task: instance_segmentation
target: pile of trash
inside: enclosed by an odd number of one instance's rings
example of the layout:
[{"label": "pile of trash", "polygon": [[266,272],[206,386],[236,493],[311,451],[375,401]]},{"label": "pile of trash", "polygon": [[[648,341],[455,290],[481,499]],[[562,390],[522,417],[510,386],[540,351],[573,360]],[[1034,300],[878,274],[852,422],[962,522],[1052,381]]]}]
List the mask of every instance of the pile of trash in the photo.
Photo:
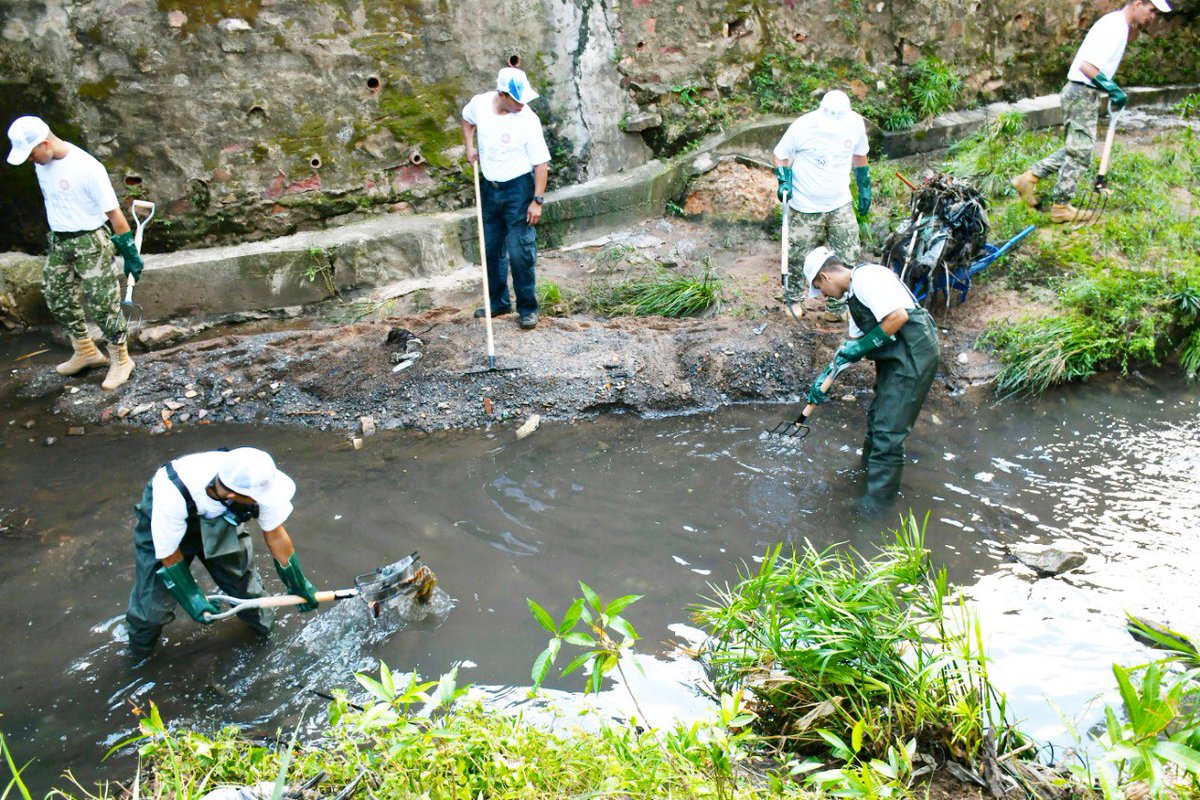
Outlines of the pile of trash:
[{"label": "pile of trash", "polygon": [[886,240],[883,249],[884,263],[895,271],[915,295],[919,288],[944,285],[939,277],[944,269],[946,275],[968,268],[985,250],[989,231],[986,200],[974,187],[965,181],[944,173],[937,173],[926,178],[914,188],[909,203],[910,214]]}]

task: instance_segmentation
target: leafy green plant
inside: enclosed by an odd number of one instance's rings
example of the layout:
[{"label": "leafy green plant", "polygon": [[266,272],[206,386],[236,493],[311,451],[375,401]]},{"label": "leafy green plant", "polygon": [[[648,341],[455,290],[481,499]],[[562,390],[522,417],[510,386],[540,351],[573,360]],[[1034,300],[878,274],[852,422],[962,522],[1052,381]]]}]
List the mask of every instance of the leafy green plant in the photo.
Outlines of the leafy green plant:
[{"label": "leafy green plant", "polygon": [[[592,671],[585,684],[585,692],[598,692],[606,675],[617,669],[628,688],[620,658],[630,652],[639,637],[635,629],[620,613],[643,596],[625,595],[606,603],[586,584],[579,582],[582,596],[574,599],[560,623],[555,623],[553,617],[532,599],[526,599],[529,608],[536,621],[552,635],[547,646],[537,657],[532,667],[533,691],[537,691],[553,666],[564,643],[582,648],[586,651],[576,656],[561,672],[564,677],[588,664]],[[644,721],[645,717],[639,706],[638,710]],[[638,700],[629,692],[636,704]],[[576,630],[581,623],[583,630]],[[619,642],[613,635],[621,637]]]},{"label": "leafy green plant", "polygon": [[1200,377],[1200,326],[1186,338],[1181,346],[1179,360],[1187,378],[1193,381]]},{"label": "leafy green plant", "polygon": [[549,316],[563,316],[569,314],[571,310],[572,302],[557,282],[546,279],[538,279],[536,287],[536,295],[539,307],[542,313]]},{"label": "leafy green plant", "polygon": [[901,780],[911,771],[910,742],[933,744],[963,761],[977,757],[989,736],[1002,748],[1019,746],[1022,739],[1006,718],[1006,701],[989,683],[978,622],[962,611],[953,619],[954,606],[945,572],[930,570],[922,527],[910,514],[875,558],[866,559],[840,550],[817,551],[810,545],[785,557],[780,546],[769,550],[756,574],[747,575],[736,585],[719,590],[713,602],[696,609],[697,620],[711,632],[712,648],[704,655],[718,689],[751,692],[764,735],[774,737],[780,749],[804,755],[829,756],[848,762],[860,780]]},{"label": "leafy green plant", "polygon": [[1200,115],[1200,94],[1191,94],[1180,101],[1173,106],[1172,110],[1181,117],[1186,119]]},{"label": "leafy green plant", "polygon": [[677,93],[681,104],[686,107],[699,105],[700,87],[690,84],[685,85],[678,85],[672,86],[672,91]]},{"label": "leafy green plant", "polygon": [[5,800],[15,787],[23,800],[32,800],[29,790],[21,778],[22,772],[28,767],[32,760],[18,768],[16,764],[12,753],[2,733],[0,733],[0,750],[3,754],[5,761],[12,776],[0,796],[0,800]]},{"label": "leafy green plant", "polygon": [[723,283],[722,279],[713,272],[709,264],[700,274],[681,273],[659,266],[654,266],[641,274],[615,282],[601,281],[590,284],[586,290],[585,304],[597,313],[614,316],[661,316],[674,318],[699,314],[717,305],[720,301]]},{"label": "leafy green plant", "polygon": [[1086,764],[1072,765],[1072,769],[1083,782],[1098,782],[1105,800],[1124,800],[1131,785],[1143,784],[1152,798],[1177,797],[1182,792],[1200,793],[1200,677],[1200,669],[1173,676],[1164,665],[1168,662],[1158,661],[1133,670],[1114,664],[1113,669],[1121,699],[1120,708],[1106,703],[1104,728],[1097,740],[1103,752],[1094,768]]},{"label": "leafy green plant", "polygon": [[909,95],[912,107],[922,118],[935,116],[950,108],[960,95],[963,87],[962,77],[947,63],[936,57],[923,57],[912,67],[909,86]]}]

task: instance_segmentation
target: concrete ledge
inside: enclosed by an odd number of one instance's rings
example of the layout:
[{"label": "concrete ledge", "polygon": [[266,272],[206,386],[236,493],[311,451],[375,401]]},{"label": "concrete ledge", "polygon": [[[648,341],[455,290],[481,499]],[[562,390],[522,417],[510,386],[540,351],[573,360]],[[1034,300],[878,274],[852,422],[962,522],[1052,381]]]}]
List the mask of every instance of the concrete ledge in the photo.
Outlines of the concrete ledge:
[{"label": "concrete ledge", "polygon": [[[149,320],[188,316],[207,316],[297,305],[323,300],[336,291],[378,287],[403,281],[444,275],[479,261],[474,208],[428,215],[388,215],[328,230],[307,232],[260,242],[150,256],[136,296]],[[777,117],[760,120],[707,138],[695,152],[671,161],[653,161],[636,169],[550,192],[538,238],[543,247],[566,244],[606,233],[664,212],[667,201],[681,193],[690,177],[704,171],[718,155],[738,154],[770,163],[771,151],[793,119]],[[1014,103],[995,103],[979,109],[947,113],[905,132],[870,131],[873,155],[895,158],[941,149],[975,131],[1006,110],[1022,111],[1030,128],[1042,128],[1062,124],[1058,94]],[[0,318],[25,325],[50,321],[40,289],[42,257],[19,254],[0,254]],[[1175,103],[1200,87],[1185,85],[1129,89],[1131,107]]]}]

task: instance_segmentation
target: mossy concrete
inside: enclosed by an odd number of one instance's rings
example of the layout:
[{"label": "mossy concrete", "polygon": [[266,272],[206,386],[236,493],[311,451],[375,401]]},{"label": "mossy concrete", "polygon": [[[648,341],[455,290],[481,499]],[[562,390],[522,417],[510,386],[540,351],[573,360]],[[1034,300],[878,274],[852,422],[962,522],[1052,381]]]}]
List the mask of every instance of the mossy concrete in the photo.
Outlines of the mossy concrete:
[{"label": "mossy concrete", "polygon": [[[474,209],[432,214],[394,214],[323,231],[301,233],[260,242],[147,256],[147,268],[136,294],[149,320],[187,315],[216,315],[297,305],[328,299],[330,293],[377,287],[399,281],[438,277],[479,261]],[[792,119],[778,117],[757,121],[706,140],[697,151],[670,161],[654,161],[634,169],[548,193],[538,241],[543,248],[579,241],[663,214],[668,201],[682,194],[690,177],[704,171],[717,155],[736,154],[764,161]],[[1057,94],[1013,103],[997,103],[974,111],[949,113],[907,132],[871,134],[873,154],[899,157],[938,149],[978,129],[1003,111],[1021,110],[1032,128],[1062,124]],[[19,254],[0,255],[0,295],[6,316],[27,324],[50,321],[40,291],[41,258]],[[1196,90],[1195,86],[1130,89],[1131,106],[1171,103]]]}]

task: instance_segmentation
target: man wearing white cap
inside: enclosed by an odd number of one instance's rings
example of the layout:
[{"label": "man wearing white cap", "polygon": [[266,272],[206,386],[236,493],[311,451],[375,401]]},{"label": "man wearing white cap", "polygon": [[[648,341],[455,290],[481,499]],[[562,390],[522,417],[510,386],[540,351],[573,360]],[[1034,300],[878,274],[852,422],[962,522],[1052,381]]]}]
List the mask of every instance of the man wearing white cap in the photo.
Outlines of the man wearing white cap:
[{"label": "man wearing white cap", "polygon": [[[174,619],[176,603],[198,623],[211,624],[207,614],[221,611],[202,594],[190,571],[191,560],[199,558],[222,593],[245,599],[264,595],[263,581],[253,563],[253,546],[243,524],[256,517],[280,577],[289,592],[307,598],[300,611],[312,611],[318,606],[314,587],[302,571],[291,540],[283,525],[293,510],[292,501],[296,488],[291,478],[277,468],[269,453],[245,446],[234,450],[203,452],[178,458],[162,466],[146,485],[137,511],[137,522],[134,535],[136,574],[126,615],[130,652],[136,659],[148,656],[155,648],[164,625]],[[262,636],[270,632],[276,615],[273,609],[254,609],[237,615]]]},{"label": "man wearing white cap", "polygon": [[850,316],[848,337],[835,356],[835,362],[814,381],[807,400],[815,405],[825,402],[826,394],[819,388],[828,376],[844,364],[870,358],[876,363],[876,379],[861,462],[866,470],[866,490],[858,505],[866,514],[882,513],[898,491],[905,458],[904,442],[911,431],[930,388],[939,363],[940,350],[936,327],[929,313],[921,307],[893,271],[881,265],[866,264],[850,269],[830,248],[818,247],[806,256],[803,269],[810,297],[828,296],[846,299]]},{"label": "man wearing white cap", "polygon": [[[17,118],[7,130],[12,147],[7,162],[16,166],[32,160],[44,200],[50,230],[48,257],[43,269],[43,290],[50,312],[70,333],[74,356],[55,368],[60,375],[73,375],[92,367],[109,366],[102,388],[110,392],[125,382],[133,369],[126,342],[127,321],[120,309],[120,274],[114,267],[114,249],[122,254],[125,274],[138,278],[144,266],[104,166],[84,150],[55,136],[44,121],[34,115]],[[101,353],[87,333],[85,309],[99,326],[108,343],[108,357]],[[111,224],[111,238],[105,223]]]},{"label": "man wearing white cap", "polygon": [[[536,258],[536,226],[541,217],[550,157],[539,117],[527,104],[539,96],[532,88],[525,73],[516,67],[505,67],[498,72],[496,90],[474,96],[463,109],[462,129],[468,163],[478,163],[482,173],[481,195],[491,312],[492,317],[510,313],[513,308],[508,292],[508,272],[510,268],[520,327],[528,329],[535,327],[538,320],[535,268]],[[484,309],[480,308],[474,316],[484,317]]]},{"label": "man wearing white cap", "polygon": [[1159,14],[1172,11],[1167,0],[1130,0],[1122,8],[1104,15],[1090,29],[1071,64],[1067,81],[1060,95],[1065,133],[1064,146],[1040,161],[1024,173],[1012,179],[1011,183],[1022,200],[1031,207],[1037,206],[1036,187],[1042,178],[1057,174],[1059,180],[1052,191],[1050,216],[1053,223],[1086,222],[1091,218],[1071,204],[1079,180],[1089,169],[1095,147],[1100,98],[1107,93],[1112,111],[1119,111],[1126,105],[1127,96],[1113,79],[1122,59],[1132,27],[1144,27]]},{"label": "man wearing white cap", "polygon": [[[775,173],[779,182],[777,197],[791,207],[790,219],[792,263],[796,263],[815,246],[823,244],[831,248],[848,263],[856,263],[860,256],[860,238],[849,186],[849,178],[852,171],[858,187],[858,215],[865,216],[870,208],[872,196],[867,157],[869,150],[865,124],[861,116],[852,110],[848,96],[840,89],[825,93],[818,109],[803,115],[792,123],[774,149]],[[838,299],[829,298],[826,305],[826,320],[835,321],[846,320],[846,305]],[[800,276],[793,274],[791,282],[798,285]]]}]

